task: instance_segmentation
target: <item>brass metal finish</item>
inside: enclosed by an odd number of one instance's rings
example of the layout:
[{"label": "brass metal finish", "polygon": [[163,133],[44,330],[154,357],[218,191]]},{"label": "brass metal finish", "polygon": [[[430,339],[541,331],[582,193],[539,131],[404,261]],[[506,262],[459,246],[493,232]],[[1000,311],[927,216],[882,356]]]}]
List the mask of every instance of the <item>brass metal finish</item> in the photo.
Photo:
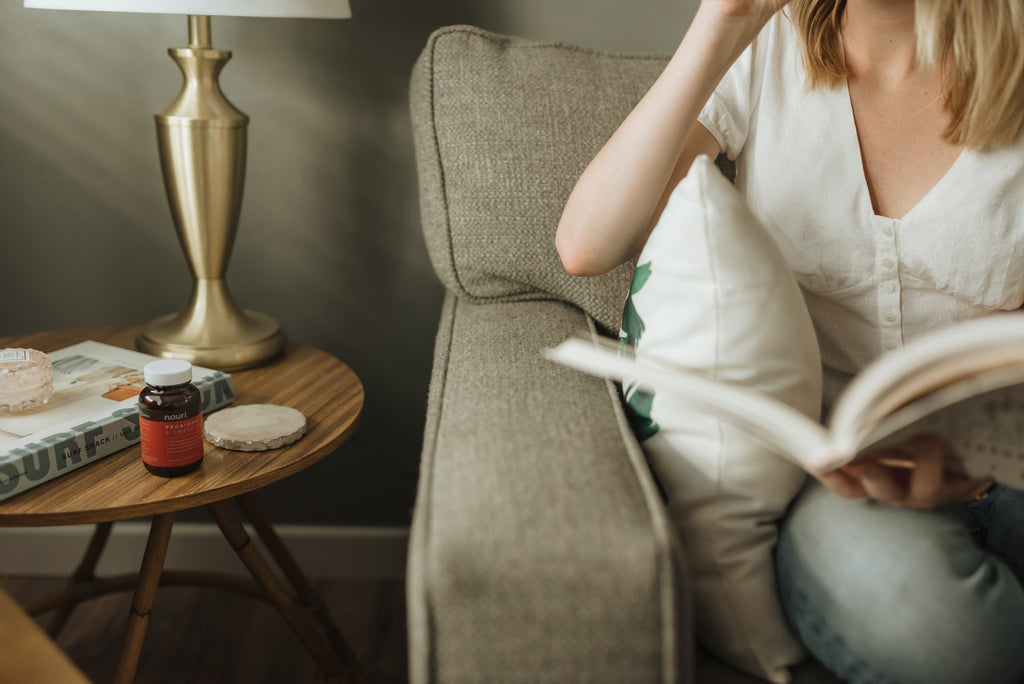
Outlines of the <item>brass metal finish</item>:
[{"label": "brass metal finish", "polygon": [[195,281],[185,309],[156,319],[144,326],[135,344],[140,350],[154,355],[186,359],[196,364],[228,371],[259,365],[282,351],[286,337],[278,323],[267,315],[240,309],[231,298],[224,277],[237,229],[245,178],[248,116],[233,106],[221,91],[217,77],[232,53],[210,47],[210,22],[207,16],[189,16],[189,47],[167,50],[181,70],[185,81],[176,99],[156,116],[157,137],[165,185],[177,233]]},{"label": "brass metal finish", "polygon": [[210,20],[208,16],[196,15],[188,15],[189,35],[189,47],[203,47],[208,48],[212,47]]}]

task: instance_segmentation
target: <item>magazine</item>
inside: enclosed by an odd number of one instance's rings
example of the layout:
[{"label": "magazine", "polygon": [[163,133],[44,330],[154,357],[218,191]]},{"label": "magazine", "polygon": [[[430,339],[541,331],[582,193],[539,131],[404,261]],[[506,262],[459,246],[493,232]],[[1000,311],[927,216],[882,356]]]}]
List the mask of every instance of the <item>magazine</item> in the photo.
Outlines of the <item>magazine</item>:
[{"label": "magazine", "polygon": [[634,382],[650,391],[672,393],[685,398],[695,409],[716,414],[736,425],[812,474],[830,471],[876,449],[922,434],[936,435],[948,444],[947,469],[1024,489],[1024,313],[1013,312],[975,319],[922,335],[899,349],[884,354],[861,370],[838,395],[823,425],[776,399],[752,389],[646,359],[639,359],[615,342],[601,343],[572,338],[545,352],[550,359],[586,372],[618,381]]},{"label": "magazine", "polygon": [[[46,405],[24,413],[0,415],[0,501],[116,452],[139,441],[137,396],[144,386],[143,367],[158,357],[93,341],[86,341],[47,354],[52,361],[54,393]],[[193,382],[201,393],[204,414],[233,402],[234,397],[230,374],[193,365]]]}]

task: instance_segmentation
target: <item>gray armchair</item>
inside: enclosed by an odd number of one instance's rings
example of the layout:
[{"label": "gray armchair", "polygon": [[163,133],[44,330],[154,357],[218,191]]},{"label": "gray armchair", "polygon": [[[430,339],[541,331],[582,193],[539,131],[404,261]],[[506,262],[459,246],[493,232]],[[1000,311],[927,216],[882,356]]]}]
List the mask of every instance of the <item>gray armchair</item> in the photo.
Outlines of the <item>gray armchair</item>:
[{"label": "gray armchair", "polygon": [[[694,641],[685,557],[639,447],[628,427],[615,386],[544,361],[541,350],[575,334],[616,334],[632,270],[628,265],[598,278],[575,278],[563,271],[552,241],[562,206],[582,169],[661,71],[667,58],[605,54],[565,45],[543,44],[494,35],[471,27],[449,27],[432,35],[414,70],[411,93],[423,226],[430,258],[447,291],[438,332],[408,570],[410,674],[413,683],[508,682],[564,684],[568,682],[755,682],[700,652]],[[813,662],[796,672],[796,682],[835,682]]]}]

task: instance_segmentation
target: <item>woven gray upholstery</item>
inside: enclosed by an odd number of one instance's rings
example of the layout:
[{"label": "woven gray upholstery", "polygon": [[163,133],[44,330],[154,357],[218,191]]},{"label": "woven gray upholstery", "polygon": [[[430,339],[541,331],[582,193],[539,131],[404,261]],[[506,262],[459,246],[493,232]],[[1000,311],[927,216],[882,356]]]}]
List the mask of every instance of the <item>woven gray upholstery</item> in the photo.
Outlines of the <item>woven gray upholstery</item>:
[{"label": "woven gray upholstery", "polygon": [[[447,291],[436,342],[418,492],[408,550],[409,677],[414,684],[513,683],[532,684],[684,682],[746,684],[756,681],[695,651],[685,560],[638,444],[628,428],[615,386],[543,360],[540,350],[573,335],[617,330],[631,271],[629,265],[601,278],[574,278],[565,273],[554,250],[553,237],[562,206],[579,173],[664,66],[664,58],[620,56],[496,36],[471,27],[449,27],[433,34],[414,70],[410,92],[425,239],[435,268]],[[797,673],[797,683],[832,682],[813,664]]]},{"label": "woven gray upholstery", "polygon": [[686,598],[675,539],[612,386],[542,359],[540,350],[586,328],[586,318],[577,308],[559,302],[523,302],[479,305],[448,295],[439,332],[409,566],[410,657],[413,682],[520,682],[524,684],[580,682],[678,681],[678,662],[690,662],[689,609],[678,604]]},{"label": "woven gray upholstery", "polygon": [[555,298],[573,303],[592,315],[604,329],[617,332],[626,290],[633,269],[627,265],[599,278],[573,278],[561,268],[554,246],[554,234],[564,203],[581,171],[664,67],[664,58],[611,56],[563,45],[541,44],[487,33],[470,27],[450,27],[433,34],[413,74],[412,102],[421,190],[421,213],[430,257],[445,286],[476,302]]}]

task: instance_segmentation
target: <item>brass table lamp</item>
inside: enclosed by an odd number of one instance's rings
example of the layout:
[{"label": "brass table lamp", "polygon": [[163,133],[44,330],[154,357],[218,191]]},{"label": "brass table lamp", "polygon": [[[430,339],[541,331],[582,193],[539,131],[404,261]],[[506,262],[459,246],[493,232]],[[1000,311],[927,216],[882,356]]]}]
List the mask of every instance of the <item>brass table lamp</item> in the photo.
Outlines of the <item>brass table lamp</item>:
[{"label": "brass table lamp", "polygon": [[230,371],[257,365],[276,356],[284,346],[285,334],[276,320],[264,314],[241,309],[230,296],[224,277],[238,226],[245,176],[248,116],[232,105],[220,90],[218,75],[232,54],[212,47],[210,15],[324,18],[349,18],[351,13],[348,0],[24,0],[25,8],[181,14],[188,15],[188,47],[167,50],[183,72],[182,90],[168,107],[156,114],[157,137],[164,180],[176,230],[195,282],[186,308],[146,323],[136,342],[139,350],[159,356],[185,359],[199,365]]}]

